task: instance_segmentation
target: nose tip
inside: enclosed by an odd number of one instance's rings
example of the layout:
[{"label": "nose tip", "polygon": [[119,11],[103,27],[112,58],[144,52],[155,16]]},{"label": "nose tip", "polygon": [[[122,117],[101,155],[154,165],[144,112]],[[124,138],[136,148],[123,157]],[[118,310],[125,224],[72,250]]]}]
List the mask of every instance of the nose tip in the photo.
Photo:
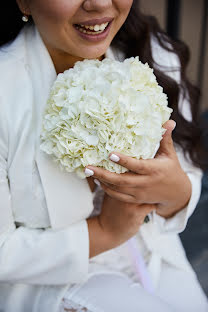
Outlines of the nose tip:
[{"label": "nose tip", "polygon": [[103,1],[97,0],[85,0],[83,4],[83,8],[88,11],[90,10],[90,11],[94,10],[92,11],[103,11],[108,8],[112,6],[112,0],[101,0]]}]

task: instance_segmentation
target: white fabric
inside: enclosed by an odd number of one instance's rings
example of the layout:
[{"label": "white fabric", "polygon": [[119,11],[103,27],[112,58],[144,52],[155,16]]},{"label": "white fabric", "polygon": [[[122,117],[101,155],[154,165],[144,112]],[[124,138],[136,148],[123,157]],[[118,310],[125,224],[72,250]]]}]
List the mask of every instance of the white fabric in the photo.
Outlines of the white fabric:
[{"label": "white fabric", "polygon": [[64,311],[64,307],[69,309],[73,307],[76,309],[72,312],[82,311],[99,312],[125,312],[129,311],[134,312],[167,312],[171,311],[180,312],[208,312],[208,307],[207,300],[202,291],[194,276],[184,271],[176,269],[163,262],[159,286],[155,294],[151,295],[144,291],[139,283],[135,283],[122,273],[101,273],[90,276],[87,282],[82,287],[66,293],[64,300],[61,304],[59,312]]},{"label": "white fabric", "polygon": [[[94,257],[90,259],[89,272],[91,274],[96,273],[100,271],[119,272],[125,273],[131,280],[137,282],[141,282],[137,275],[130,254],[129,256],[129,251],[127,243],[124,243],[117,247],[107,251]],[[101,187],[97,187],[94,193],[94,209],[90,217],[92,217],[101,213],[102,201],[104,196],[104,192]],[[146,247],[142,238],[142,237],[139,231],[135,237],[137,246],[137,247],[145,262],[148,263],[151,254]]]},{"label": "white fabric", "polygon": [[70,311],[75,312],[92,312],[94,311],[87,308],[82,306],[83,305],[78,304],[71,300],[65,299],[63,299],[61,303],[61,305],[59,311],[60,312]]},{"label": "white fabric", "polygon": [[[115,269],[118,257],[123,246],[93,258],[89,260],[89,234],[86,220],[93,211],[93,196],[86,180],[79,180],[75,174],[63,172],[43,153],[39,152],[39,137],[41,126],[41,118],[51,85],[56,78],[56,74],[54,66],[47,50],[41,39],[36,27],[27,25],[13,42],[6,45],[0,50],[0,196],[0,311],[9,312],[22,312],[33,311],[31,312],[57,311],[60,302],[66,291],[76,283],[81,286],[87,280],[89,275],[104,271],[111,272]],[[184,211],[167,221],[152,218],[148,224],[144,224],[138,234],[138,247],[142,249],[155,285],[159,285],[162,260],[166,261],[169,265],[195,276],[186,258],[179,239],[176,234],[186,223],[195,206],[200,194],[201,172],[184,160],[183,168],[187,173],[193,175],[192,186],[194,197]],[[118,57],[110,47],[105,56]],[[163,60],[169,59],[169,54],[163,51]],[[179,150],[178,155],[183,158]],[[175,226],[168,226],[172,222]],[[121,265],[126,264],[123,260]]]}]

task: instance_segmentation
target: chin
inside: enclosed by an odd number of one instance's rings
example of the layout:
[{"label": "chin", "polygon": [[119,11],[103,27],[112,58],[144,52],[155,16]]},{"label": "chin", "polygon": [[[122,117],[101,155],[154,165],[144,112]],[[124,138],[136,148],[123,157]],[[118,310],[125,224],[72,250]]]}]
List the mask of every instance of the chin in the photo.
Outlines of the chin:
[{"label": "chin", "polygon": [[101,59],[102,61],[104,54],[105,56],[105,54],[107,50],[106,48],[105,50],[103,50],[99,53],[92,53],[88,54],[83,57],[85,59]]},{"label": "chin", "polygon": [[110,45],[105,46],[104,48],[95,48],[94,46],[94,52],[92,48],[92,51],[89,51],[89,49],[90,48],[85,48],[88,50],[87,52],[89,53],[84,53],[84,54],[79,56],[84,59],[95,59],[102,58],[102,57],[106,52],[109,46]]}]

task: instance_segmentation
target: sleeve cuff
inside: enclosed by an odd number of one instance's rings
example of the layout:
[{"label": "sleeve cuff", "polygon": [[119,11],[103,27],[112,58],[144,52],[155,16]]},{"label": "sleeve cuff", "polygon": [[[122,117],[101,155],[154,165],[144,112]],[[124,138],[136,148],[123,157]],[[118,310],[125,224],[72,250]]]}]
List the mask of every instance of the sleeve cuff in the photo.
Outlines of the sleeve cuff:
[{"label": "sleeve cuff", "polygon": [[192,214],[194,211],[200,197],[201,191],[201,183],[196,183],[196,175],[192,173],[187,173],[192,185],[192,193],[191,197],[187,206],[177,213],[172,217],[167,219],[159,215],[154,211],[152,213],[152,222],[158,226],[160,233],[168,233],[166,232],[177,234],[183,232],[186,227],[189,218]]},{"label": "sleeve cuff", "polygon": [[69,258],[69,263],[72,258],[74,263],[71,263],[69,272],[70,276],[69,278],[74,282],[72,283],[79,283],[83,282],[87,279],[88,275],[89,267],[89,236],[88,225],[86,220],[82,220],[82,221],[71,226],[76,227],[76,231],[74,227],[73,236],[72,238],[71,236],[71,232],[69,229],[69,253],[73,252],[72,251],[72,245],[71,247],[72,242],[74,242],[73,247],[73,251],[74,257]]},{"label": "sleeve cuff", "polygon": [[[89,253],[89,235],[87,222],[85,219],[77,223],[73,224],[69,227],[65,229],[59,230],[48,229],[44,230],[40,229],[32,229],[20,227],[10,234],[5,243],[0,250],[0,271],[1,281],[24,283],[37,285],[61,285],[77,283],[81,283],[88,279]],[[12,228],[9,230],[12,232]]]}]

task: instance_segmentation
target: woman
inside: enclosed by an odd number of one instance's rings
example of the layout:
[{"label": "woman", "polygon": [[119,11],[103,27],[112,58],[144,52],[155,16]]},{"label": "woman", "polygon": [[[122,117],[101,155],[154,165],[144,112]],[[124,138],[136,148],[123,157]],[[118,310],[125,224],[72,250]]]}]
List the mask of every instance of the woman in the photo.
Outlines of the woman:
[{"label": "woman", "polygon": [[[186,79],[182,44],[172,42],[161,32],[155,19],[143,16],[138,9],[138,1],[126,0],[78,0],[74,1],[60,0],[10,0],[8,10],[2,7],[1,28],[5,30],[1,38],[0,65],[1,70],[0,97],[1,108],[0,119],[0,196],[1,200],[0,237],[0,310],[5,312],[68,311],[106,312],[119,311],[208,311],[207,300],[187,259],[177,234],[183,230],[198,201],[200,189],[202,158],[197,144],[200,133],[196,126],[197,117],[196,94]],[[73,174],[61,172],[49,158],[39,150],[39,140],[43,110],[52,84],[58,73],[72,67],[77,60],[109,57],[119,59],[137,55],[153,67],[158,80],[169,97],[169,104],[174,110],[172,117],[178,125],[173,133],[174,145],[172,139],[172,132],[175,125],[174,121],[167,122],[164,126],[167,130],[154,160],[135,160],[116,153],[110,158],[131,170],[121,176],[89,165],[85,172],[88,179],[80,180]],[[138,247],[144,258],[154,286],[154,294],[149,294],[143,289],[130,260],[125,242],[133,236],[137,239]],[[102,185],[95,190],[94,178]],[[104,201],[98,195],[105,190]],[[150,220],[143,225],[147,213]],[[187,93],[183,98],[184,89]]]}]

